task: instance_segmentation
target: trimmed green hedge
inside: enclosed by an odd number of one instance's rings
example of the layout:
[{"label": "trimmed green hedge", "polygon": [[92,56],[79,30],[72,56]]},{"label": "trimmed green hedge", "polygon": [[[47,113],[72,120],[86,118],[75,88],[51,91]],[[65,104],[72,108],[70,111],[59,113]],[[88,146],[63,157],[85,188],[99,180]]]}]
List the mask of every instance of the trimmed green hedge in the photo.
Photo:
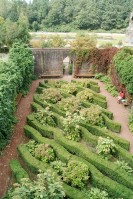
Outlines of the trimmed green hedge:
[{"label": "trimmed green hedge", "polygon": [[87,124],[83,122],[79,122],[81,123],[79,124],[87,129],[93,134],[97,136],[107,137],[105,138],[109,137],[114,140],[115,143],[118,144],[123,148],[127,150],[129,150],[130,144],[130,142],[124,139],[119,137],[110,131],[105,129],[103,129],[97,126],[87,123]]},{"label": "trimmed green hedge", "polygon": [[43,126],[32,117],[34,116],[29,116],[28,119],[28,124],[30,125],[37,130],[44,136],[50,137],[49,138],[54,136],[54,139],[72,153],[77,155],[83,158],[88,161],[95,166],[104,174],[108,176],[112,179],[132,189],[133,188],[133,184],[132,177],[128,176],[123,170],[119,169],[119,172],[117,169],[117,165],[115,165],[112,163],[102,158],[98,155],[92,152],[86,147],[79,143],[73,142],[75,141],[70,141],[63,136],[63,132],[60,129],[47,126]]},{"label": "trimmed green hedge", "polygon": [[[48,169],[52,171],[52,172],[54,171],[51,167],[50,169],[50,165],[46,163],[40,161],[33,157],[28,150],[28,148],[24,145],[19,145],[18,150],[19,153],[22,158],[26,163],[27,165],[33,173],[38,173],[38,170],[40,170],[44,172]],[[82,192],[76,189],[77,188],[70,187],[70,186],[65,184],[64,182],[63,185],[63,186],[65,193],[73,199],[78,199],[76,198],[81,199],[87,199],[86,195]]]},{"label": "trimmed green hedge", "polygon": [[[113,113],[104,108],[102,108],[102,111],[108,118],[113,119]],[[93,103],[92,103],[85,101],[81,103],[83,104],[82,105],[86,108],[90,108],[88,107],[92,106]]]},{"label": "trimmed green hedge", "polygon": [[[56,105],[47,103],[48,102],[44,101],[43,102],[39,99],[39,95],[35,94],[33,98],[33,101],[38,104],[44,108],[48,106],[50,106],[50,110],[54,112],[60,114],[58,115],[65,116],[66,115],[65,112],[64,112],[57,107]],[[32,106],[33,110],[34,110],[33,104]]]},{"label": "trimmed green hedge", "polygon": [[10,167],[17,182],[20,183],[22,178],[29,178],[29,177],[28,173],[24,170],[18,160],[11,160],[10,163]]},{"label": "trimmed green hedge", "polygon": [[[105,176],[91,164],[85,160],[79,157],[75,156],[71,154],[63,147],[55,142],[55,141],[42,137],[40,133],[31,127],[29,126],[25,126],[25,132],[28,137],[33,139],[40,143],[47,143],[51,145],[54,149],[58,158],[65,162],[68,162],[70,159],[79,161],[84,162],[88,166],[91,173],[91,177],[90,180],[92,185],[96,187],[107,189],[108,192],[111,196],[116,197],[122,197],[127,198],[132,195],[133,195],[133,192],[129,189],[128,189],[124,186],[119,184],[116,182]],[[69,197],[70,195],[66,192]],[[64,159],[63,157],[64,155]]]},{"label": "trimmed green hedge", "polygon": [[110,120],[103,112],[102,115],[102,116],[104,120],[105,124],[107,127],[109,129],[114,132],[119,133],[121,129],[121,124],[113,121],[114,120]]}]

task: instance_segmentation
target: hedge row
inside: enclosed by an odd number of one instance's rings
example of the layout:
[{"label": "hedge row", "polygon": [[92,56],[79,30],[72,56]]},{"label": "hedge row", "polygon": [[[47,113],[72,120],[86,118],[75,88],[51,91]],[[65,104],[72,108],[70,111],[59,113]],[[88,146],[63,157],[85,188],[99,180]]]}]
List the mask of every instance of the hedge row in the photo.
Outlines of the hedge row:
[{"label": "hedge row", "polygon": [[102,116],[104,120],[105,124],[109,130],[113,131],[114,132],[119,133],[121,129],[121,124],[116,122],[115,122],[107,117],[103,112],[102,115]]},{"label": "hedge row", "polygon": [[[92,138],[92,135],[100,136],[105,137],[109,137],[114,140],[115,143],[118,144],[122,147],[127,150],[129,150],[130,143],[128,143],[130,142],[117,136],[110,131],[105,129],[103,129],[97,126],[93,125],[92,125],[88,123],[87,124],[83,122],[81,122],[80,125],[84,127],[92,134],[91,136]],[[60,115],[62,116],[59,112],[54,110],[54,114],[55,116],[56,122],[61,129],[62,127],[62,121],[60,121],[61,119],[60,120]],[[37,110],[43,108],[39,105],[44,104],[40,102],[40,103],[33,103],[31,104],[32,108],[32,110],[36,112]],[[37,100],[35,101],[37,102]],[[55,106],[54,104],[53,106]]]},{"label": "hedge row", "polygon": [[18,160],[11,160],[10,163],[10,167],[17,182],[20,183],[22,178],[29,178],[29,177],[28,173],[24,170]]},{"label": "hedge row", "polygon": [[[90,180],[92,185],[101,189],[106,189],[109,194],[113,197],[120,197],[129,198],[130,195],[130,198],[133,194],[133,192],[129,189],[122,185],[112,180],[106,176],[105,176],[96,168],[93,165],[81,158],[71,154],[63,147],[55,142],[56,141],[52,141],[44,137],[42,137],[40,133],[31,127],[29,126],[25,126],[25,133],[28,137],[33,139],[39,143],[45,143],[49,144],[53,147],[56,154],[58,158],[64,162],[68,162],[71,158],[71,160],[75,160],[83,162],[89,167],[89,170],[91,174],[91,176]],[[64,157],[64,158],[62,157],[63,155]]]},{"label": "hedge row", "polygon": [[[26,163],[27,165],[33,173],[38,173],[39,169],[40,170],[44,172],[48,169],[52,171],[53,173],[54,171],[51,167],[50,169],[50,165],[46,163],[40,161],[33,157],[28,150],[28,148],[24,145],[19,145],[18,150],[19,153],[22,158]],[[71,197],[73,199],[87,199],[87,197],[84,193],[80,191],[75,188],[69,186],[64,183],[63,182],[63,186],[64,190],[68,197]]]},{"label": "hedge row", "polygon": [[114,165],[114,163],[109,162],[98,155],[92,152],[86,147],[81,144],[82,143],[77,143],[73,141],[70,141],[63,136],[63,132],[60,129],[47,126],[43,126],[38,122],[35,120],[33,116],[28,116],[28,124],[30,125],[37,130],[44,136],[51,138],[52,137],[59,143],[63,146],[69,151],[74,154],[83,158],[95,166],[104,174],[108,176],[112,179],[132,189],[133,188],[133,184],[132,177],[128,176],[126,172],[125,172],[121,169],[117,170],[117,165]]},{"label": "hedge row", "polygon": [[[128,152],[127,151],[127,150],[121,147],[118,141],[119,140],[120,142],[120,140],[125,142],[126,140],[120,138],[116,136],[114,137],[113,138],[114,141],[117,145],[117,154],[118,156],[123,158],[126,162],[128,162],[131,167],[133,168],[133,159],[132,155]],[[98,140],[98,136],[95,135],[90,132],[85,128],[81,126],[79,126],[79,127],[81,131],[81,136],[84,141],[89,142],[89,144],[96,147]],[[59,127],[59,128],[63,129],[62,122],[62,121],[59,115],[55,113],[54,114],[55,120]],[[39,107],[36,106],[36,105],[35,103],[36,108],[36,111]],[[118,140],[115,139],[117,138]],[[103,132],[102,130],[101,132]]]},{"label": "hedge row", "polygon": [[14,114],[16,106],[15,101],[16,97],[19,92],[26,92],[30,83],[31,83],[33,76],[33,66],[34,66],[33,62],[33,58],[31,50],[24,44],[20,43],[16,42],[18,43],[15,43],[10,51],[9,56],[9,61],[7,62],[0,62],[0,151],[4,148],[10,138],[11,134],[12,134],[13,126],[15,122],[15,119]]},{"label": "hedge row", "polygon": [[[87,81],[87,85],[86,86],[83,86],[83,88],[89,88],[94,91],[93,91],[98,93],[100,92],[100,88],[96,82],[93,81]],[[78,85],[78,82],[81,82],[76,80],[72,80],[71,82],[73,83],[76,83]],[[82,81],[81,81],[82,82]]]},{"label": "hedge row", "polygon": [[89,130],[92,134],[97,135],[95,136],[109,137],[114,140],[115,143],[118,144],[123,148],[127,150],[129,150],[130,144],[130,142],[124,139],[117,136],[110,131],[105,129],[103,129],[97,126],[87,123],[87,124],[84,122],[80,122],[80,125],[84,127]]},{"label": "hedge row", "polygon": [[[104,108],[102,108],[102,113],[104,113],[108,118],[113,119],[113,113]],[[86,108],[88,108],[92,106],[92,103],[91,103],[87,101],[83,101],[82,103],[82,107],[83,106]]]}]

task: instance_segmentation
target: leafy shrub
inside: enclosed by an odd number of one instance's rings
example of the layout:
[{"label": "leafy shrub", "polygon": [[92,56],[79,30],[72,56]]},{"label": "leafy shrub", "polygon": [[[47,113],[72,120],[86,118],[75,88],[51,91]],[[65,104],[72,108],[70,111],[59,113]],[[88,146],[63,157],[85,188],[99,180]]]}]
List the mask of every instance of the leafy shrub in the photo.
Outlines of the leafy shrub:
[{"label": "leafy shrub", "polygon": [[81,108],[81,104],[80,100],[73,96],[72,97],[64,98],[60,101],[58,103],[59,108],[64,111],[68,111],[75,112]]},{"label": "leafy shrub", "polygon": [[89,93],[89,91],[85,89],[77,93],[77,98],[81,100],[81,101],[85,101],[86,100],[90,102],[94,101],[93,100],[93,94],[91,93]]},{"label": "leafy shrub", "polygon": [[37,180],[33,182],[26,178],[25,178],[21,180],[21,184],[14,184],[14,188],[9,191],[8,191],[6,198],[11,199],[18,199],[16,198],[23,199],[28,199],[33,198],[40,199],[44,199],[48,198],[53,199],[62,199],[65,195],[62,185],[62,184],[59,179],[59,178],[56,177],[55,174],[50,172],[51,171],[47,171],[44,173],[40,172],[37,176]]},{"label": "leafy shrub", "polygon": [[97,125],[102,127],[104,126],[104,122],[103,118],[101,114],[102,113],[102,109],[101,107],[96,105],[93,105],[89,108],[85,108],[80,110],[80,116],[83,121],[87,123],[89,122],[90,124]]},{"label": "leafy shrub", "polygon": [[68,82],[64,80],[49,80],[48,83],[50,85],[53,87],[57,88],[61,88],[62,83],[63,84],[67,84]]},{"label": "leafy shrub", "polygon": [[63,171],[66,166],[67,165],[59,160],[58,160],[56,161],[51,162],[51,165],[59,175],[62,175]]},{"label": "leafy shrub", "polygon": [[67,166],[63,171],[63,181],[68,183],[72,185],[70,186],[82,188],[86,185],[89,178],[89,169],[87,165],[83,163],[76,161],[69,161]]},{"label": "leafy shrub", "polygon": [[52,147],[50,145],[46,144],[36,144],[38,143],[33,140],[31,140],[25,145],[27,146],[29,151],[33,156],[42,161],[47,162],[54,161],[55,157],[54,151]]},{"label": "leafy shrub", "polygon": [[115,154],[116,150],[116,145],[115,145],[113,140],[108,137],[106,138],[99,137],[98,142],[97,148],[95,149],[97,149],[97,153],[101,155],[105,158],[111,157],[109,156]]},{"label": "leafy shrub", "polygon": [[107,192],[105,191],[101,191],[100,189],[96,188],[91,188],[91,190],[86,192],[86,196],[87,195],[89,199],[109,199],[109,196]]},{"label": "leafy shrub", "polygon": [[38,144],[35,149],[35,157],[40,160],[46,162],[54,161],[55,157],[54,151],[52,147],[47,144]]},{"label": "leafy shrub", "polygon": [[80,117],[76,114],[78,113],[71,114],[73,113],[68,112],[66,115],[66,118],[63,119],[63,128],[65,136],[67,139],[75,141],[79,141],[81,137],[80,134],[80,132],[79,125],[78,125]]},{"label": "leafy shrub", "polygon": [[121,168],[127,172],[127,173],[131,175],[133,173],[133,169],[129,166],[128,167],[128,163],[126,163],[126,162],[122,160],[122,161],[117,160],[116,163],[116,164],[118,167],[118,169]]},{"label": "leafy shrub", "polygon": [[56,124],[54,120],[54,118],[53,111],[52,113],[49,109],[49,107],[44,108],[46,109],[37,110],[37,111],[38,112],[34,113],[33,114],[35,118],[36,119],[43,125],[47,125],[54,126],[55,128]]},{"label": "leafy shrub", "polygon": [[96,73],[95,75],[95,79],[101,79],[104,75],[105,74],[100,73]]},{"label": "leafy shrub", "polygon": [[61,92],[68,94],[76,94],[77,90],[78,90],[76,85],[72,83],[67,83],[69,84],[63,84],[61,87]]},{"label": "leafy shrub", "polygon": [[43,100],[44,100],[50,103],[54,104],[61,100],[62,96],[60,92],[60,91],[55,88],[47,88],[49,89],[44,89],[42,94],[40,94],[40,99]]}]

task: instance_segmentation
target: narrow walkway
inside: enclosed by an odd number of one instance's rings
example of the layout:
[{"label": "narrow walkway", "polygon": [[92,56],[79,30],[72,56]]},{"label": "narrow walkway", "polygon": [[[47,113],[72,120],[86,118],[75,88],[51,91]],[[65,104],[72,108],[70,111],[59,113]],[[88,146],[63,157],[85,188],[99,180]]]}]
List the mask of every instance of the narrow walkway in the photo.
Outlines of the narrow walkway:
[{"label": "narrow walkway", "polygon": [[38,85],[40,80],[35,80],[30,87],[30,90],[28,95],[24,98],[22,98],[18,106],[17,110],[15,114],[19,122],[16,124],[14,128],[14,132],[10,141],[10,143],[5,149],[2,155],[1,157],[0,155],[0,199],[6,191],[10,183],[11,173],[9,166],[9,161],[18,157],[17,148],[17,146],[21,143],[22,143],[26,142],[26,138],[27,139],[24,134],[23,128],[25,124],[26,120],[26,117],[31,111],[30,105],[32,101],[34,93]]},{"label": "narrow walkway", "polygon": [[100,93],[105,96],[106,96],[107,101],[108,105],[108,110],[112,112],[113,112],[114,118],[115,121],[119,122],[122,126],[120,134],[116,134],[119,136],[129,141],[130,141],[130,151],[133,155],[133,133],[130,132],[128,128],[128,115],[129,113],[128,108],[124,107],[122,104],[118,104],[116,99],[109,94],[104,88],[104,84],[101,82],[97,80],[98,84],[100,87]]}]

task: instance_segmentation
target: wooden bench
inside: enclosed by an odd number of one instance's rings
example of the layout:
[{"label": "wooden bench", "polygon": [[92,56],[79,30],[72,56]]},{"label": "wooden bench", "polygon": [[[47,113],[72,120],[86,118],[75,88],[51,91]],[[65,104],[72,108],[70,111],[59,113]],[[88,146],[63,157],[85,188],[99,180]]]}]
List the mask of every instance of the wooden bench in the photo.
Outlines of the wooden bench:
[{"label": "wooden bench", "polygon": [[77,78],[83,78],[81,77],[88,78],[95,77],[95,74],[78,74],[74,76]]},{"label": "wooden bench", "polygon": [[55,74],[53,75],[54,74],[49,75],[51,74],[47,75],[42,74],[40,77],[42,78],[49,77],[63,77],[63,75],[61,74]]}]

